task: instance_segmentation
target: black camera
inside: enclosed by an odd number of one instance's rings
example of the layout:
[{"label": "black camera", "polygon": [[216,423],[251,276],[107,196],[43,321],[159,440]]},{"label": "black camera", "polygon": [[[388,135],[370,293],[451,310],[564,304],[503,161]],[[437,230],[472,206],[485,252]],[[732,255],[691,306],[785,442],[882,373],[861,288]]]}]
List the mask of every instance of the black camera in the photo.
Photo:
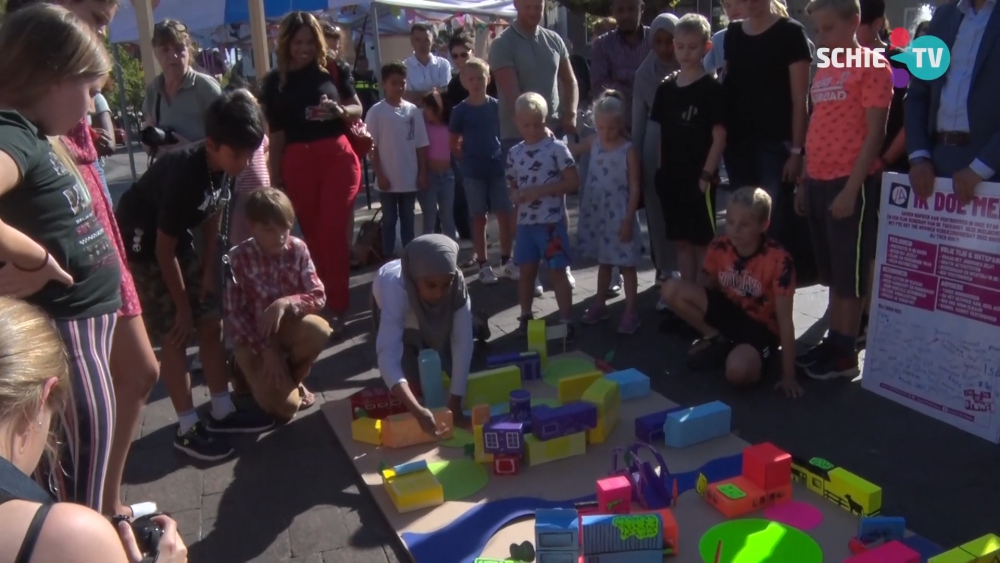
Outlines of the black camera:
[{"label": "black camera", "polygon": [[130,521],[124,516],[117,516],[112,519],[116,527],[119,522],[124,521],[129,522],[132,529],[139,551],[147,558],[143,561],[156,561],[159,553],[159,546],[163,533],[163,527],[151,518],[162,514],[158,513],[140,517]]},{"label": "black camera", "polygon": [[163,129],[152,126],[148,126],[141,131],[141,143],[152,148],[157,148],[162,146],[175,144],[178,142],[171,129]]}]

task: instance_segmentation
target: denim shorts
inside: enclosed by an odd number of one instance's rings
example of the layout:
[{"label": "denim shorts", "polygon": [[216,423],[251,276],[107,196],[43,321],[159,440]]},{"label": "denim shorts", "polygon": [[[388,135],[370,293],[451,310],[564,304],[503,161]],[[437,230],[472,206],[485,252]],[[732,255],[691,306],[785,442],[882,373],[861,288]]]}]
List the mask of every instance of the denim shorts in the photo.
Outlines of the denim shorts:
[{"label": "denim shorts", "polygon": [[513,260],[517,266],[544,261],[549,269],[564,269],[570,265],[570,241],[566,220],[563,219],[556,223],[546,224],[518,224],[516,233]]},{"label": "denim shorts", "polygon": [[482,216],[488,213],[510,213],[514,208],[509,196],[507,181],[504,176],[498,176],[483,178],[473,178],[466,176],[463,179],[466,198],[471,216]]}]

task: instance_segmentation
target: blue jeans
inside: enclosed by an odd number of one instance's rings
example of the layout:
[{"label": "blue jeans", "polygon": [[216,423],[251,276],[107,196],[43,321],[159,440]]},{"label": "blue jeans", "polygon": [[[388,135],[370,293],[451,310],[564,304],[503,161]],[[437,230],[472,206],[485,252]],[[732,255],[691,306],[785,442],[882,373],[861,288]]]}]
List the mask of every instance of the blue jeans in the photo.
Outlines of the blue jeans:
[{"label": "blue jeans", "polygon": [[415,235],[414,225],[415,219],[415,205],[417,197],[416,192],[395,193],[391,192],[379,192],[379,199],[382,210],[382,234],[383,256],[388,257],[392,256],[395,250],[396,240],[396,225],[398,220],[400,227],[401,240],[404,247],[412,241]]},{"label": "blue jeans", "polygon": [[439,218],[440,220],[442,233],[452,239],[457,241],[457,236],[454,211],[455,189],[455,177],[453,171],[450,169],[444,172],[436,173],[428,173],[428,190],[416,192],[423,216],[423,234],[430,234],[435,232],[435,228]]},{"label": "blue jeans", "polygon": [[99,158],[94,165],[97,170],[102,181],[102,186],[109,205],[113,205],[113,200],[110,193],[105,173],[104,166]]},{"label": "blue jeans", "polygon": [[772,213],[769,234],[780,241],[784,230],[784,216],[782,212],[787,204],[782,200],[791,195],[792,186],[783,181],[784,167],[790,156],[789,148],[786,143],[757,139],[745,139],[727,145],[724,155],[725,162],[732,190],[754,185],[765,190],[772,197]]}]

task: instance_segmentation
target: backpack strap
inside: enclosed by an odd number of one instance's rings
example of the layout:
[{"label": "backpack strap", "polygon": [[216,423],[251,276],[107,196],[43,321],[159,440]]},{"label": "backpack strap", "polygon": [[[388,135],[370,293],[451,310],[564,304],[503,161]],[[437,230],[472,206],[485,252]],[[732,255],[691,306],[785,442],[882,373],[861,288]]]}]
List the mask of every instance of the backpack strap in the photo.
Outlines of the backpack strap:
[{"label": "backpack strap", "polygon": [[28,529],[22,542],[21,548],[14,560],[14,563],[30,563],[32,555],[45,520],[51,508],[50,504],[42,504],[35,513],[29,525]]}]

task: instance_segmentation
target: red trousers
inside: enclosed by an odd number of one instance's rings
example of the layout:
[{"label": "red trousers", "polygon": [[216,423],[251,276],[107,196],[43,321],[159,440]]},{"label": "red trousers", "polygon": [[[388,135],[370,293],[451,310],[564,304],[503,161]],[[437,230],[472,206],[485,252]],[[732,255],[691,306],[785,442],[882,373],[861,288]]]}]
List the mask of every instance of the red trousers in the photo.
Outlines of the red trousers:
[{"label": "red trousers", "polygon": [[324,139],[310,143],[297,143],[288,145],[282,158],[281,173],[286,193],[293,204],[300,227],[320,278],[325,287],[328,307],[333,313],[340,315],[346,313],[349,306],[350,243],[345,236],[347,226],[361,183],[361,166],[345,135],[334,138]]}]

